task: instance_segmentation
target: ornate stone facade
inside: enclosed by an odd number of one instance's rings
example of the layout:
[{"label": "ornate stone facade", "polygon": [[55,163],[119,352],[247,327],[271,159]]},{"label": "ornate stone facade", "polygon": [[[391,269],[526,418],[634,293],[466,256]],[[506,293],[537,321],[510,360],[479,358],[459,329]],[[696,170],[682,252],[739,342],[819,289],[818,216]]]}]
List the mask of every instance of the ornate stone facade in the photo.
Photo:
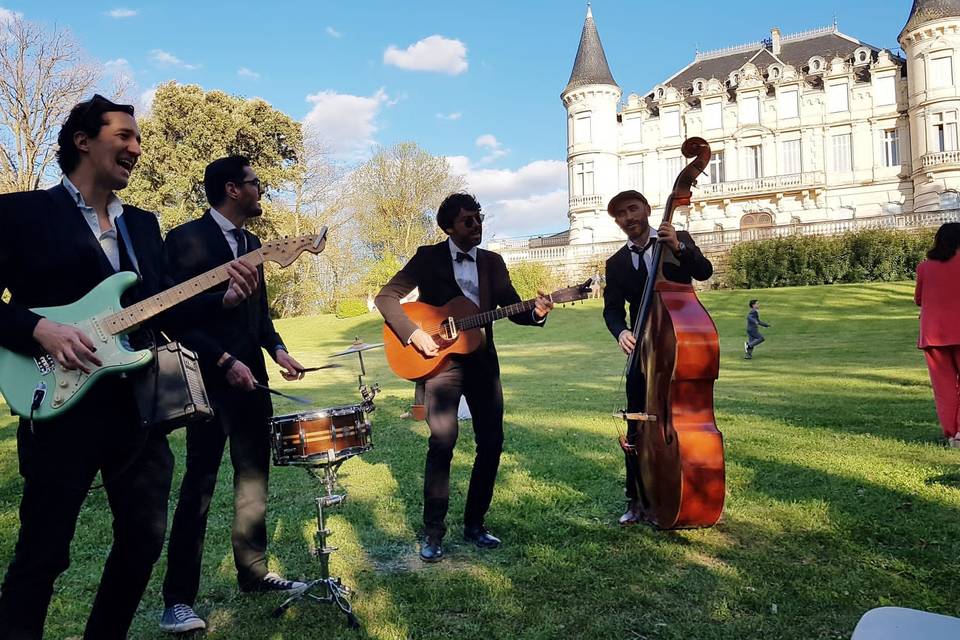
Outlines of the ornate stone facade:
[{"label": "ornate stone facade", "polygon": [[[589,8],[570,82],[560,96],[567,113],[569,185],[569,231],[564,239],[571,245],[599,244],[624,238],[605,211],[607,201],[620,190],[633,188],[643,192],[651,203],[655,224],[674,180],[686,162],[679,150],[684,138],[697,135],[709,140],[714,154],[709,170],[696,187],[691,205],[675,211],[674,223],[707,240],[717,232],[891,216],[960,207],[960,143],[958,139],[960,38],[960,12],[941,0],[916,0],[900,39],[906,59],[841,33],[836,26],[785,36],[775,27],[765,40],[697,55],[692,62],[642,96],[632,92],[625,100],[608,67],[593,16]],[[517,240],[490,245],[512,262]]]}]

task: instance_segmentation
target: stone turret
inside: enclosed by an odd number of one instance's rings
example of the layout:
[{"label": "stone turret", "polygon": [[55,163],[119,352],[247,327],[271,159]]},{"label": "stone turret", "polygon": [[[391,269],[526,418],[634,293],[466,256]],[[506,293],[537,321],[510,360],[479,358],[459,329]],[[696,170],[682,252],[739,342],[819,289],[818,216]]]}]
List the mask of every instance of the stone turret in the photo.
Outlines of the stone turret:
[{"label": "stone turret", "polygon": [[621,91],[610,71],[589,4],[578,49],[569,81],[560,96],[567,111],[568,163],[570,242],[574,244],[622,238],[622,234],[606,212],[606,204],[617,191],[619,170],[617,112]]}]

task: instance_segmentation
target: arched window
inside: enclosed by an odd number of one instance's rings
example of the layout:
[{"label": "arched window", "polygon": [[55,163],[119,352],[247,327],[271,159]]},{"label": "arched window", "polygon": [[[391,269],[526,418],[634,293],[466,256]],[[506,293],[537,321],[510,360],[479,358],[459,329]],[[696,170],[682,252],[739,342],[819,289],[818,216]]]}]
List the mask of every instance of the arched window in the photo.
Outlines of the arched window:
[{"label": "arched window", "polygon": [[941,209],[956,209],[960,208],[960,194],[956,191],[950,189],[939,194],[939,205]]},{"label": "arched window", "polygon": [[740,221],[741,240],[753,240],[772,237],[773,218],[771,214],[767,212],[754,212],[743,215]]}]

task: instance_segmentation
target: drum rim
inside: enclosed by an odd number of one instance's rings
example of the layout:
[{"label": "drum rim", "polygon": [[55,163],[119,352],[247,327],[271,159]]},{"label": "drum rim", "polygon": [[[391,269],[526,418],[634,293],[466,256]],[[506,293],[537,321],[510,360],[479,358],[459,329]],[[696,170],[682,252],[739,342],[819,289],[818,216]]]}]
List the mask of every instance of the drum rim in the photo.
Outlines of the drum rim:
[{"label": "drum rim", "polygon": [[[297,421],[305,419],[312,419],[324,417],[358,414],[364,413],[361,404],[348,404],[321,408],[315,410],[270,417],[270,422],[284,422]],[[342,410],[349,409],[346,411]]]}]

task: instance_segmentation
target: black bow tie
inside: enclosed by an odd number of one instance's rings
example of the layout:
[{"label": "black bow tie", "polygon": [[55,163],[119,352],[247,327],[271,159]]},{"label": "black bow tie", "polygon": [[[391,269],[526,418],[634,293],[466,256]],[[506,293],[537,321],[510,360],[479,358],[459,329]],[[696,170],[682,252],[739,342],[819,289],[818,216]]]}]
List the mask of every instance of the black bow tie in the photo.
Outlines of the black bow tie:
[{"label": "black bow tie", "polygon": [[460,263],[465,260],[473,262],[474,258],[470,254],[458,251],[455,257],[455,262]]}]

